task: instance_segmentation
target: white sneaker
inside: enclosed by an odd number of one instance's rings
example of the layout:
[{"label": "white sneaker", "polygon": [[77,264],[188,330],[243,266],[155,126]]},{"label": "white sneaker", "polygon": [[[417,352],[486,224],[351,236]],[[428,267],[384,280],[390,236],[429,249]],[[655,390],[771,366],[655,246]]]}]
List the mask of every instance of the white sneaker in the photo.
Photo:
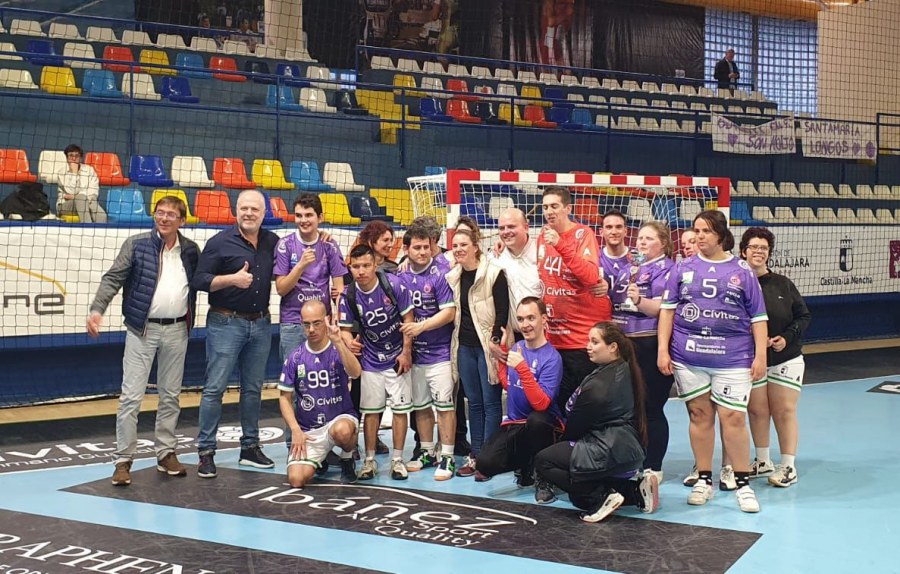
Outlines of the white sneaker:
[{"label": "white sneaker", "polygon": [[659,506],[659,480],[658,475],[661,474],[651,470],[652,471],[645,471],[639,483],[638,487],[641,500],[639,506],[642,512],[647,513],[652,513],[656,511]]},{"label": "white sneaker", "polygon": [[774,486],[781,487],[788,487],[798,481],[798,476],[796,470],[793,466],[779,464],[775,468],[774,472],[768,479],[768,483]]},{"label": "white sneaker", "polygon": [[398,458],[391,460],[391,478],[394,480],[405,480],[408,478],[408,474],[406,466],[402,459]]},{"label": "white sneaker", "polygon": [[770,475],[775,471],[775,467],[770,459],[761,461],[755,458],[754,459],[750,468],[749,478],[751,479]]},{"label": "white sneaker", "polygon": [[749,513],[756,513],[760,511],[760,507],[758,501],[754,492],[750,486],[744,486],[736,491],[736,497],[741,511]]},{"label": "white sneaker", "polygon": [[726,465],[721,468],[720,473],[719,489],[723,491],[732,491],[737,489],[735,474],[731,465]]},{"label": "white sneaker", "polygon": [[683,479],[683,485],[689,487],[693,487],[698,482],[699,478],[699,472],[696,464],[694,464],[691,472],[688,476]]},{"label": "white sneaker", "polygon": [[605,519],[621,506],[624,501],[624,497],[617,492],[611,491],[598,509],[590,513],[583,513],[580,517],[582,521],[590,523],[596,523]]},{"label": "white sneaker", "polygon": [[660,470],[658,471],[650,469],[644,469],[643,471],[643,475],[646,475],[650,473],[654,474],[657,478],[660,485],[663,481],[664,475],[664,471]]},{"label": "white sneaker", "polygon": [[358,475],[358,480],[373,480],[377,473],[377,464],[374,458],[366,458],[360,471]]},{"label": "white sneaker", "polygon": [[704,481],[697,481],[688,497],[687,501],[689,505],[695,505],[697,506],[704,505],[713,498],[714,492],[712,485]]}]

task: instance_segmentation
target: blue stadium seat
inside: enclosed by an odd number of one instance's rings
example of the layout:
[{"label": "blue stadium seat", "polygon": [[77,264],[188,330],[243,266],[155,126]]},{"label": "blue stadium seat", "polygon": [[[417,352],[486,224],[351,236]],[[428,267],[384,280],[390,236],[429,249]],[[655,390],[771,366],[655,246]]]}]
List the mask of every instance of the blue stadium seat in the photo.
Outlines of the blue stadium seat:
[{"label": "blue stadium seat", "polygon": [[678,202],[676,197],[666,196],[656,196],[651,203],[651,210],[654,220],[663,221],[667,223],[671,229],[687,227],[683,223],[679,221],[678,214]]},{"label": "blue stadium seat", "polygon": [[439,102],[433,98],[422,98],[420,101],[420,114],[424,120],[439,122],[452,122],[453,120],[449,115],[444,114]]},{"label": "blue stadium seat", "polygon": [[270,197],[269,197],[268,193],[260,192],[264,195],[266,209],[265,214],[263,220],[263,225],[279,225],[283,224],[283,220],[275,215],[271,205]]},{"label": "blue stadium seat", "polygon": [[564,89],[548,87],[544,91],[544,99],[551,101],[554,107],[571,109],[574,108],[574,103],[569,101],[568,100]]},{"label": "blue stadium seat", "polygon": [[42,66],[63,66],[64,64],[62,57],[56,54],[53,42],[48,40],[29,40],[27,43],[26,52],[32,53],[27,58],[32,64]]},{"label": "blue stadium seat", "polygon": [[[549,109],[548,116],[548,120],[557,123],[561,128],[566,129],[566,124],[571,124],[571,115],[572,109],[558,106],[554,102],[554,106]],[[572,124],[573,127],[567,129],[581,129],[580,124]]]},{"label": "blue stadium seat", "polygon": [[357,115],[361,116],[369,114],[367,110],[358,104],[354,91],[348,90],[338,90],[333,93],[332,104],[338,111],[348,115]]},{"label": "blue stadium seat", "polygon": [[160,156],[150,155],[134,155],[131,159],[129,177],[133,181],[141,185],[159,187],[171,187],[175,184],[169,177],[164,167]]},{"label": "blue stadium seat", "polygon": [[369,221],[378,220],[393,223],[393,218],[387,215],[385,211],[378,205],[376,199],[361,195],[352,195],[350,199],[349,207],[351,216],[358,217],[363,221]]},{"label": "blue stadium seat", "polygon": [[170,101],[176,103],[197,103],[200,101],[199,97],[192,95],[189,81],[187,77],[167,76],[162,79],[161,95]]},{"label": "blue stadium seat", "polygon": [[746,201],[736,200],[732,200],[730,208],[730,224],[734,225],[753,226],[767,226],[767,223],[761,220],[757,220],[753,218],[749,207]]},{"label": "blue stadium seat", "polygon": [[182,69],[178,71],[181,76],[206,79],[212,79],[212,73],[206,69],[202,54],[194,53],[181,52],[176,55],[176,66],[183,68],[192,68],[190,69]]},{"label": "blue stadium seat", "polygon": [[447,173],[447,168],[442,166],[425,166],[425,176],[435,175],[439,175]]},{"label": "blue stadium seat", "polygon": [[278,108],[287,111],[304,111],[304,107],[296,102],[292,89],[288,86],[283,86],[269,85],[267,91],[266,106],[272,108]]},{"label": "blue stadium seat", "polygon": [[322,179],[320,170],[316,162],[296,161],[292,161],[290,165],[289,176],[290,181],[295,184],[298,190],[307,191],[334,191],[333,187],[324,183]]},{"label": "blue stadium seat", "polygon": [[112,71],[106,70],[87,69],[84,74],[83,89],[86,95],[93,97],[116,98],[122,98],[123,94],[116,86],[116,81]]},{"label": "blue stadium seat", "polygon": [[274,84],[276,80],[272,76],[267,62],[256,60],[247,60],[245,64],[245,71],[251,74],[251,79],[254,83],[263,84]]},{"label": "blue stadium seat", "polygon": [[145,206],[143,194],[141,190],[136,188],[109,188],[107,195],[106,209],[109,221],[114,223],[137,224],[148,224],[152,222],[152,218],[147,213]]},{"label": "blue stadium seat", "polygon": [[572,111],[570,122],[561,126],[563,129],[576,130],[580,129],[588,131],[605,131],[604,127],[595,125],[593,119],[589,110],[575,107]]},{"label": "blue stadium seat", "polygon": [[300,73],[299,66],[295,64],[278,63],[276,70],[276,75],[281,76],[283,85],[298,87],[310,87],[310,82]]},{"label": "blue stadium seat", "polygon": [[490,217],[483,205],[474,198],[464,197],[461,206],[461,215],[466,215],[473,218],[479,226],[495,226],[498,224],[497,219]]}]

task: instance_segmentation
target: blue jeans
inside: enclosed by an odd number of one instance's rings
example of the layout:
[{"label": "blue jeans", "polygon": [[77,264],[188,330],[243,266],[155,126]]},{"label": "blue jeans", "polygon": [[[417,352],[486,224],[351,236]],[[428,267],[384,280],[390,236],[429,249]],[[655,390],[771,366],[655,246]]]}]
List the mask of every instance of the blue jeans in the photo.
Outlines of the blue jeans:
[{"label": "blue jeans", "polygon": [[210,311],[207,317],[207,330],[206,347],[207,359],[206,382],[202,394],[199,416],[200,432],[198,438],[198,450],[202,453],[215,451],[217,433],[222,411],[222,398],[235,367],[239,369],[240,393],[239,409],[242,434],[240,440],[241,448],[247,448],[259,443],[259,417],[262,387],[271,346],[271,322],[268,316],[252,321]]},{"label": "blue jeans", "polygon": [[468,403],[472,452],[472,456],[477,456],[484,442],[490,439],[499,428],[502,416],[501,396],[502,388],[500,384],[491,385],[489,381],[485,355],[482,347],[471,347],[464,345],[460,345],[458,351],[458,372]]},{"label": "blue jeans", "polygon": [[282,362],[286,361],[289,355],[293,351],[307,340],[305,332],[301,324],[290,324],[282,323],[280,326],[280,356]]}]

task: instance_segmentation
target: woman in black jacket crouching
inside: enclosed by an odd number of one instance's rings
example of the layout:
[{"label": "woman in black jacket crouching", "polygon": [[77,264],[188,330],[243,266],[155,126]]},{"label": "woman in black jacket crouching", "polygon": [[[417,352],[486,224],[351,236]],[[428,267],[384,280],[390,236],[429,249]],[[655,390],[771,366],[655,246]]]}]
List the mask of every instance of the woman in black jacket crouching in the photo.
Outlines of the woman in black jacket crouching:
[{"label": "woman in black jacket crouching", "polygon": [[566,404],[567,420],[562,441],[541,451],[535,459],[535,470],[544,479],[568,493],[573,505],[585,511],[580,518],[586,522],[598,522],[606,518],[624,503],[634,504],[644,512],[654,512],[658,506],[658,478],[652,473],[641,473],[647,438],[643,381],[632,344],[619,327],[611,322],[600,322],[590,331],[587,349],[590,360],[598,366],[579,386]]}]

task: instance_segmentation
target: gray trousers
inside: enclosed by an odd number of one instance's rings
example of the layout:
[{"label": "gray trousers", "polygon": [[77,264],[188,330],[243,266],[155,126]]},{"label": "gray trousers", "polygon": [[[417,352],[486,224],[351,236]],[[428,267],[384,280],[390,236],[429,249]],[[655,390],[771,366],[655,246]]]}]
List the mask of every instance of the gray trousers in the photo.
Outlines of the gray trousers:
[{"label": "gray trousers", "polygon": [[82,223],[107,223],[107,214],[99,205],[97,198],[89,197],[81,195],[76,195],[73,199],[65,200],[57,206],[57,216],[70,215],[77,215]]},{"label": "gray trousers", "polygon": [[115,463],[132,460],[137,446],[137,424],[141,403],[145,393],[154,358],[158,355],[157,383],[158,405],[155,427],[156,459],[161,459],[168,454],[175,451],[177,441],[175,433],[180,411],[179,397],[181,389],[188,338],[186,324],[182,322],[169,325],[147,323],[146,334],[142,337],[127,329],[123,366],[123,380],[116,421],[117,446],[115,456]]}]

